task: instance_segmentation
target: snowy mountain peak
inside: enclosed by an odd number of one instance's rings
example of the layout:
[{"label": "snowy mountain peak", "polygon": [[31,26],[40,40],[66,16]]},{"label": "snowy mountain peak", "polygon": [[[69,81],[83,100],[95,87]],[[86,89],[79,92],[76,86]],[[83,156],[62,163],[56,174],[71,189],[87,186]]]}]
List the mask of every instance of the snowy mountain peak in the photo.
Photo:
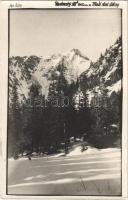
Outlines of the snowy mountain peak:
[{"label": "snowy mountain peak", "polygon": [[77,49],[73,49],[63,54],[52,55],[51,57],[48,57],[44,59],[41,59],[41,60],[37,69],[34,74],[34,76],[42,87],[42,94],[46,95],[47,96],[49,90],[49,86],[53,80],[58,80],[60,74],[64,74],[63,75],[68,84],[71,84],[72,82],[76,82],[77,79],[83,71],[85,71],[89,68],[90,64],[90,59],[85,56]]}]

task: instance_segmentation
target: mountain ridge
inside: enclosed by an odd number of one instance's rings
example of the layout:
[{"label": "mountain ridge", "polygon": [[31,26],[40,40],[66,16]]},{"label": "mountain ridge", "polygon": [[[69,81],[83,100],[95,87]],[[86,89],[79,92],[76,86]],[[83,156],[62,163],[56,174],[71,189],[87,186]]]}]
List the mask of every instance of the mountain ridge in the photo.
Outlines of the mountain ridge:
[{"label": "mountain ridge", "polygon": [[9,81],[10,95],[11,97],[12,83],[15,77],[17,81],[17,87],[18,89],[20,102],[22,102],[29,97],[29,91],[32,84],[38,85],[41,89],[40,90],[41,95],[48,96],[50,86],[54,81],[57,84],[60,75],[63,76],[68,85],[75,83],[79,80],[80,88],[81,91],[87,91],[90,97],[95,95],[95,93],[101,93],[102,89],[106,89],[109,96],[115,91],[116,92],[121,91],[122,66],[121,59],[121,38],[119,38],[108,50],[107,48],[104,55],[101,54],[100,58],[94,63],[85,55],[79,50],[74,48],[67,52],[63,54],[54,54],[46,58],[34,56],[26,57],[13,57],[9,59]]}]

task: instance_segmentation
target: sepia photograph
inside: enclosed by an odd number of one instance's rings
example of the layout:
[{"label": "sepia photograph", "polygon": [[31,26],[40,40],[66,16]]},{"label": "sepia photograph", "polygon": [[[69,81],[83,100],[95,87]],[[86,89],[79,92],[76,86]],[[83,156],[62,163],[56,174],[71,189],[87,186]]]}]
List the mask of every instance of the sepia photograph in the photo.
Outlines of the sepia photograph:
[{"label": "sepia photograph", "polygon": [[63,196],[122,196],[122,94],[123,67],[122,52],[122,9],[103,9],[10,9],[8,14],[9,24],[9,44],[8,67],[8,118],[7,141],[7,182],[6,189],[8,195]]}]

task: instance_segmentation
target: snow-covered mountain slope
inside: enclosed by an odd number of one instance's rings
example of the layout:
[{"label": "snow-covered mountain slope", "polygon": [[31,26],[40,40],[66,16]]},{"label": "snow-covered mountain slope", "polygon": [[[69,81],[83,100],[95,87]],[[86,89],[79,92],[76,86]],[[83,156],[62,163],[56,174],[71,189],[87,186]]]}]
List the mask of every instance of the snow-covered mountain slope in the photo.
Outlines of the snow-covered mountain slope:
[{"label": "snow-covered mountain slope", "polygon": [[90,60],[85,56],[77,49],[72,49],[72,50],[68,52],[63,55],[53,55],[50,57],[43,59],[45,58],[42,58],[39,64],[38,68],[33,75],[34,79],[36,79],[41,86],[42,90],[42,94],[46,96],[48,95],[50,83],[57,82],[61,74],[63,74],[64,78],[67,83],[67,84],[71,84],[72,82],[76,82],[81,73],[85,71],[89,68],[90,64]]},{"label": "snow-covered mountain slope", "polygon": [[[87,70],[90,65],[90,60],[77,49],[73,49],[63,54],[53,55],[45,58],[43,57],[32,56],[28,57],[21,57],[19,56],[15,57],[11,57],[9,60],[9,101],[10,105],[13,100],[14,96],[14,90],[16,91],[19,104],[22,104],[25,100],[29,98],[30,89],[31,85],[37,85],[40,87],[40,91],[41,95],[47,97],[50,89],[51,84],[57,85],[59,80],[61,79],[60,76],[63,76],[67,84],[71,84],[72,82],[76,82],[76,81],[82,72]],[[12,88],[15,86],[17,88]]]},{"label": "snow-covered mountain slope", "polygon": [[11,57],[9,60],[9,104],[10,106],[13,102],[14,104],[14,97],[16,102],[16,97],[18,102],[20,104],[21,104],[25,101],[24,100],[28,98],[29,90],[30,90],[30,86],[32,83],[32,75],[37,68],[38,64],[40,60],[41,59],[36,56],[24,57],[16,56],[18,57]]},{"label": "snow-covered mountain slope", "polygon": [[105,91],[107,95],[110,96],[113,92],[118,93],[121,91],[121,87],[122,71],[122,55],[121,38],[119,38],[115,43],[115,44],[111,46],[108,50],[106,48],[106,51],[104,55],[101,54],[101,55],[97,62],[95,63],[91,63],[90,67],[84,72],[82,73],[80,77],[80,82],[81,88],[84,92],[86,90],[89,96],[90,101],[95,95],[100,95],[104,94]]}]

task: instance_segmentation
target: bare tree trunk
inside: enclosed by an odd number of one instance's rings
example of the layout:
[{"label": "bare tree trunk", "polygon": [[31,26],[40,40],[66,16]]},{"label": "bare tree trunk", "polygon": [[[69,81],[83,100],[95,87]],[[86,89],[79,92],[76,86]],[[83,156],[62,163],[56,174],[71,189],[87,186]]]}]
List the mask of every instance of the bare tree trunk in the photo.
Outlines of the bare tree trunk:
[{"label": "bare tree trunk", "polygon": [[65,154],[68,154],[68,144],[66,134],[66,130],[65,126],[66,126],[64,121],[64,131],[65,143]]}]

